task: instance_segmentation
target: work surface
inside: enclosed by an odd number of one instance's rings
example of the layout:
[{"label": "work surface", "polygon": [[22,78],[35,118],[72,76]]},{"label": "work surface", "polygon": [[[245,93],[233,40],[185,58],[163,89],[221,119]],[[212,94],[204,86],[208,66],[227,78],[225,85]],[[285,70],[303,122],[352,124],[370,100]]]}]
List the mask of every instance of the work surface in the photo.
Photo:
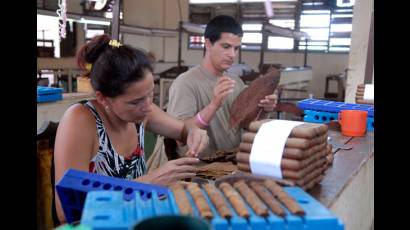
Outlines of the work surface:
[{"label": "work surface", "polygon": [[66,110],[67,108],[73,104],[85,99],[89,99],[93,98],[93,94],[91,93],[64,93],[63,96],[63,100],[49,102],[41,103],[37,103],[37,129],[39,129],[45,120],[46,121],[50,121],[59,122],[59,121]]},{"label": "work surface", "polygon": [[332,139],[332,141],[352,147],[352,150],[343,150],[333,147],[334,159],[333,165],[326,171],[324,179],[309,192],[314,197],[331,210],[336,215],[343,220],[346,230],[370,229],[374,216],[374,132],[369,132],[363,137],[344,137],[340,132],[329,130],[329,135]]},{"label": "work surface", "polygon": [[323,204],[330,207],[332,204],[338,197],[343,190],[359,172],[364,165],[374,154],[374,133],[369,133],[363,137],[347,137],[340,134],[342,133],[335,131],[329,131],[329,136],[336,142],[353,148],[350,150],[343,150],[339,148],[333,147],[334,159],[333,165],[326,171],[326,175],[320,184],[312,189],[310,193]]},{"label": "work surface", "polygon": [[[334,159],[333,163],[325,173],[323,180],[312,189],[307,192],[310,194],[342,220],[345,226],[345,230],[369,230],[374,218],[374,133],[370,132],[363,137],[348,137],[344,136],[338,131],[329,130],[328,134],[331,138],[330,142],[333,146]],[[347,147],[351,147],[351,150],[343,150],[335,146]]]}]

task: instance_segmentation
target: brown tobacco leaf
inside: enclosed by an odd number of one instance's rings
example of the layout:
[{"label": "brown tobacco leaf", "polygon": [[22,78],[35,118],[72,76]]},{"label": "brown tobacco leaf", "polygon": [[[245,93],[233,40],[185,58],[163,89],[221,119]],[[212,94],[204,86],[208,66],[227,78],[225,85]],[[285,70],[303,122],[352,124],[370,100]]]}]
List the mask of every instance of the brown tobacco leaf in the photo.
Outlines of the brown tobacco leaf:
[{"label": "brown tobacco leaf", "polygon": [[225,150],[219,150],[217,151],[213,154],[209,156],[200,158],[201,161],[204,161],[208,163],[217,162],[224,162],[233,161],[233,160],[235,157],[236,152],[238,152],[238,150],[236,147],[235,149]]},{"label": "brown tobacco leaf", "polygon": [[233,103],[230,110],[230,127],[233,128],[238,126],[242,128],[248,127],[250,122],[254,121],[256,119],[264,117],[265,113],[261,107],[258,107],[259,102],[267,96],[272,94],[276,88],[279,82],[280,78],[280,73],[278,69],[271,67],[265,75],[259,77],[252,81],[250,85],[240,93]]}]

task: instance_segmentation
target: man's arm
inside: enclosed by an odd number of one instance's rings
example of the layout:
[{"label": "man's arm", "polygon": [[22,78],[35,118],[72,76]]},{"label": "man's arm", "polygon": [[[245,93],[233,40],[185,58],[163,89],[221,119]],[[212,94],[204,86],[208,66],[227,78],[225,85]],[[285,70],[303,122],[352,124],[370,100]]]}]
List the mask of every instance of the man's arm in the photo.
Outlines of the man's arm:
[{"label": "man's arm", "polygon": [[[233,89],[235,85],[235,81],[228,77],[224,76],[219,78],[217,83],[213,90],[213,97],[210,103],[202,109],[196,114],[193,114],[190,118],[186,119],[187,123],[201,128],[202,129],[206,129],[216,112],[222,104],[226,96],[233,92]],[[196,97],[199,95],[194,95],[192,96]]]}]

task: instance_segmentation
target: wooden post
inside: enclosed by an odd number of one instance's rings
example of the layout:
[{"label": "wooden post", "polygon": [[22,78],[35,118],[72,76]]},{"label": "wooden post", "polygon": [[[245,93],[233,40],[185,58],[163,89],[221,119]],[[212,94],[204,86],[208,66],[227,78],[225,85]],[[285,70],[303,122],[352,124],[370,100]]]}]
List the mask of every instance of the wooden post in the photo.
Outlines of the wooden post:
[{"label": "wooden post", "polygon": [[181,66],[181,60],[182,56],[181,58],[182,52],[182,32],[183,28],[182,27],[183,23],[181,20],[179,23],[179,29],[178,33],[179,31],[178,38],[178,67],[180,70]]},{"label": "wooden post", "polygon": [[111,22],[112,30],[112,39],[119,41],[119,31],[120,13],[120,0],[115,0],[114,2],[113,11],[112,24]]},{"label": "wooden post", "polygon": [[307,55],[308,49],[307,38],[305,38],[305,44],[304,59],[304,67],[307,67]]},{"label": "wooden post", "polygon": [[374,15],[372,10],[370,25],[370,28],[369,35],[367,52],[366,65],[365,72],[364,83],[369,84],[373,83],[372,82],[373,73],[374,69]]},{"label": "wooden post", "polygon": [[263,65],[264,61],[264,53],[267,46],[268,38],[267,40],[268,36],[267,33],[265,29],[266,21],[262,26],[262,38],[261,49],[260,56],[259,71],[262,72]]}]

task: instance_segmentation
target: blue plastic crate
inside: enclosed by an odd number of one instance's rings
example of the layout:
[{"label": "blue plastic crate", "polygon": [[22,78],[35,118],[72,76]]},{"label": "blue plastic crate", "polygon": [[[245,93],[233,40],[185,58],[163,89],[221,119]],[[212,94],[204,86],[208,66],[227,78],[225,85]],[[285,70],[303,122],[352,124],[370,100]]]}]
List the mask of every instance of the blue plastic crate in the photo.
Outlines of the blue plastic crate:
[{"label": "blue plastic crate", "polygon": [[312,99],[304,99],[306,100],[299,101],[297,104],[298,107],[304,110],[310,110],[321,111],[325,112],[338,113],[342,110],[360,110],[367,111],[368,113],[368,117],[374,117],[374,107],[373,105],[361,104],[355,104],[340,102],[324,100]]},{"label": "blue plastic crate", "polygon": [[146,200],[151,199],[153,191],[156,191],[159,197],[168,196],[170,191],[168,188],[162,186],[143,183],[112,177],[92,173],[71,169],[69,169],[58,183],[56,187],[64,212],[67,222],[72,223],[73,221],[80,220],[87,192],[105,190],[120,191],[124,200],[133,200],[135,193],[141,194],[141,199]]},{"label": "blue plastic crate", "polygon": [[304,121],[314,123],[328,123],[331,121],[337,121],[338,119],[338,113],[325,112],[321,111],[309,110],[304,110]]},{"label": "blue plastic crate", "polygon": [[[140,199],[137,193],[135,199],[128,201],[124,200],[121,193],[113,191],[96,191],[88,193],[81,221],[82,224],[86,224],[97,230],[115,229],[122,230],[132,229],[135,224],[144,219],[154,216],[179,214],[179,210],[176,203],[173,194],[164,199],[159,199],[157,193],[153,192],[152,199],[148,200]],[[287,215],[283,218],[276,215],[269,211],[269,217],[258,217],[248,205],[247,208],[251,215],[248,219],[238,216],[228,201],[227,203],[233,214],[232,218],[229,220],[222,218],[218,213],[204,190],[201,189],[215,217],[210,222],[215,230],[226,230],[230,229],[235,230],[262,229],[289,230],[344,230],[344,225],[330,211],[299,187],[285,187],[285,191],[292,196],[305,211],[306,215],[302,217],[291,214],[287,210]],[[193,216],[199,216],[199,213],[189,193],[190,192],[186,192],[193,208]]]},{"label": "blue plastic crate", "polygon": [[45,102],[61,100],[64,98],[62,96],[63,90],[62,88],[47,87],[37,86],[37,102]]},{"label": "blue plastic crate", "polygon": [[367,131],[371,131],[370,132],[374,131],[374,118],[372,117],[368,117],[367,122]]}]

